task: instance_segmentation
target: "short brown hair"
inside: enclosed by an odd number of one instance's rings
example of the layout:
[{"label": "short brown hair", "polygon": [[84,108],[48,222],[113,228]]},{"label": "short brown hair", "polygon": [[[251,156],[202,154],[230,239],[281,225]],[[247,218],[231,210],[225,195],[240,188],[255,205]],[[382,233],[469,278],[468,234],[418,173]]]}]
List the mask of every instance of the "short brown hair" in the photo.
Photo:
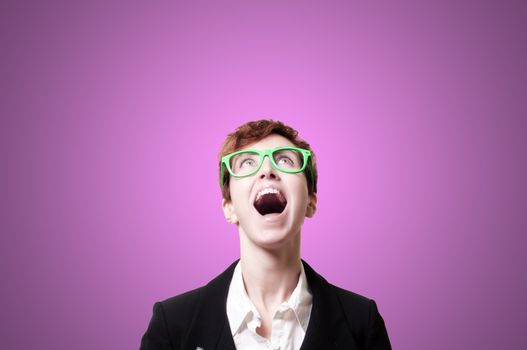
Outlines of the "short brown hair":
[{"label": "short brown hair", "polygon": [[[307,142],[298,137],[298,132],[294,129],[286,125],[279,121],[269,120],[259,120],[249,122],[240,126],[232,133],[227,136],[221,148],[219,155],[219,167],[220,185],[221,187],[222,175],[221,173],[222,169],[221,161],[222,157],[236,151],[240,150],[246,146],[259,141],[272,134],[277,134],[286,138],[290,141],[297,147],[306,149],[311,151],[311,157],[312,167],[307,167],[304,172],[307,180],[309,194],[317,193],[317,178],[318,178],[315,154]],[[222,195],[224,199],[231,200],[229,184],[230,174],[225,169],[225,183],[222,187]]]}]

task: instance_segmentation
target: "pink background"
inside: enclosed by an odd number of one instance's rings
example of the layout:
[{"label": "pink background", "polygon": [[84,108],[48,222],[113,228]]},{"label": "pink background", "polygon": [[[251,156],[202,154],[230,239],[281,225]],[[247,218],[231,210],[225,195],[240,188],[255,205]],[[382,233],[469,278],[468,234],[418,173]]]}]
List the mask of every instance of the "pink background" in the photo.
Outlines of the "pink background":
[{"label": "pink background", "polygon": [[152,303],[205,284],[239,256],[236,227],[226,224],[221,211],[216,157],[224,137],[241,123],[261,118],[277,118],[298,129],[315,150],[319,163],[319,202],[317,215],[305,223],[303,230],[303,258],[332,283],[375,299],[385,320],[394,349],[518,349],[525,345],[527,212],[526,159],[527,4],[523,1],[281,1],[78,2],[66,1],[2,1],[0,7],[0,97],[1,201],[0,272],[1,314],[0,337],[3,349],[137,349],[152,313]]}]

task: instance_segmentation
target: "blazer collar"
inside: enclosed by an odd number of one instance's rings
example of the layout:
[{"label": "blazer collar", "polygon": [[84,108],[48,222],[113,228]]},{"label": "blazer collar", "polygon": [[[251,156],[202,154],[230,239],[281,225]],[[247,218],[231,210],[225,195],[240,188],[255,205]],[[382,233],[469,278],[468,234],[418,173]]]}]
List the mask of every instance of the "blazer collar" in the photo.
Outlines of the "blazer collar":
[{"label": "blazer collar", "polygon": [[[303,259],[302,261],[309,287],[313,295],[313,304],[309,322],[305,337],[300,350],[329,349],[341,350],[346,349],[354,350],[358,348],[347,326],[347,322],[333,287],[321,276],[312,269]],[[198,304],[197,310],[184,345],[183,349],[195,350],[201,348],[205,350],[236,350],[230,329],[226,309],[226,303],[228,291],[235,267],[239,259],[234,262],[223,272],[203,287]]]}]

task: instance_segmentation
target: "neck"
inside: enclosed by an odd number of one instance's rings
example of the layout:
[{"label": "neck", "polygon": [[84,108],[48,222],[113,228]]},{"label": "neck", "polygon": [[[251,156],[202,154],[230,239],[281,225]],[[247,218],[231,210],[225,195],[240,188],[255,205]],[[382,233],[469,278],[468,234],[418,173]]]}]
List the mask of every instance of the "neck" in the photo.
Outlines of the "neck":
[{"label": "neck", "polygon": [[296,286],[300,275],[301,264],[300,253],[300,232],[278,248],[266,249],[256,245],[242,232],[240,232],[240,261],[242,274],[246,291],[249,297],[260,312],[268,313],[273,311],[279,304],[288,299]]}]

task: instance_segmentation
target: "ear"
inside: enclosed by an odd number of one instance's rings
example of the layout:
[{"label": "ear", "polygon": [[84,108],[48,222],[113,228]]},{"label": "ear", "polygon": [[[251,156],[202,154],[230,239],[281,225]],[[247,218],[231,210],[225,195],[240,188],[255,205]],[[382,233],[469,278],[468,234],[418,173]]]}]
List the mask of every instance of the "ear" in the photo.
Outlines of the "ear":
[{"label": "ear", "polygon": [[224,198],[222,198],[222,206],[225,218],[226,218],[227,222],[231,223],[232,224],[238,224],[238,220],[233,205],[231,201]]},{"label": "ear", "polygon": [[316,211],[317,198],[316,193],[311,193],[313,194],[309,194],[309,199],[308,204],[306,210],[305,216],[309,218],[313,217]]}]

